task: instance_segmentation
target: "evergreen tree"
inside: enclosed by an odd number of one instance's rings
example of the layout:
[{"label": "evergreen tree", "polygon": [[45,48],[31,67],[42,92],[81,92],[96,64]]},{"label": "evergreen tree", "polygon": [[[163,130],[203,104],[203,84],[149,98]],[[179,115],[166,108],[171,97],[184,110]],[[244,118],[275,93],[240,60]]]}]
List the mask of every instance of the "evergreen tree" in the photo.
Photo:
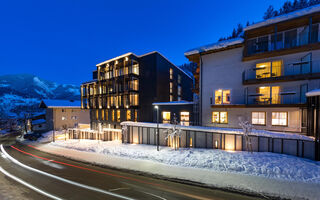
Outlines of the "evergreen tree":
[{"label": "evergreen tree", "polygon": [[274,13],[275,11],[273,6],[271,5],[270,5],[267,10],[264,14],[263,19],[268,19],[274,17]]}]

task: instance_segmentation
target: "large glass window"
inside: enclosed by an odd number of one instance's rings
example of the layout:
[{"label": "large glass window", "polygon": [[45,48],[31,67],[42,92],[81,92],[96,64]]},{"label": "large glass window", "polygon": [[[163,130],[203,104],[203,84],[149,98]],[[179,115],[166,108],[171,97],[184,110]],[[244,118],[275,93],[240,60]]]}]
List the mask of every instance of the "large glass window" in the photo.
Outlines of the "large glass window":
[{"label": "large glass window", "polygon": [[275,104],[279,104],[280,102],[280,86],[271,86],[273,87],[267,86],[263,86],[258,88],[257,88],[259,96],[258,95],[258,100],[260,103],[271,104],[269,103]]},{"label": "large glass window", "polygon": [[308,44],[309,32],[309,26],[306,26],[298,29],[299,31],[299,45],[303,45]]},{"label": "large glass window", "polygon": [[115,112],[116,111],[112,110],[112,120],[114,123],[115,119]]},{"label": "large glass window", "polygon": [[173,83],[171,82],[169,83],[170,89],[170,93],[173,93]]},{"label": "large glass window", "polygon": [[224,111],[222,112],[212,112],[212,123],[226,123],[224,124],[228,123],[228,113]]},{"label": "large glass window", "polygon": [[166,112],[162,112],[163,123],[170,123],[171,118],[171,114],[172,113],[168,112],[164,111]]},{"label": "large glass window", "polygon": [[121,113],[120,110],[117,110],[117,122],[120,122],[121,117]]},{"label": "large glass window", "polygon": [[260,63],[257,63],[256,66],[255,71],[256,69],[256,77],[257,79],[264,78],[274,77],[281,76],[282,68],[282,60],[276,60],[276,61]]},{"label": "large glass window", "polygon": [[252,112],[252,124],[257,125],[266,125],[266,113],[264,112]]},{"label": "large glass window", "polygon": [[283,33],[278,33],[275,37],[275,34],[272,34],[271,37],[271,50],[275,50],[282,49],[283,47]]},{"label": "large glass window", "polygon": [[130,105],[134,106],[138,106],[139,104],[139,95],[137,94],[130,94]]},{"label": "large glass window", "polygon": [[189,126],[190,122],[189,121],[190,116],[189,112],[181,112],[180,115],[180,121],[181,125],[188,126]]},{"label": "large glass window", "polygon": [[225,90],[219,89],[221,90],[216,90],[215,93],[215,104],[230,104],[230,90]]},{"label": "large glass window", "polygon": [[132,73],[135,74],[139,75],[139,64],[134,64],[132,67]]},{"label": "large glass window", "polygon": [[170,79],[173,79],[173,70],[174,69],[170,68]]},{"label": "large glass window", "polygon": [[279,126],[287,126],[288,119],[288,115],[287,117],[288,113],[286,112],[272,112],[272,125]]},{"label": "large glass window", "polygon": [[311,37],[311,42],[314,43],[318,42],[320,41],[319,34],[319,24],[314,24],[313,26],[312,24]]},{"label": "large glass window", "polygon": [[127,110],[126,113],[126,117],[127,121],[130,121],[131,119],[131,110]]},{"label": "large glass window", "polygon": [[291,48],[297,46],[297,29],[293,29],[295,30],[286,31],[285,34],[285,48]]}]

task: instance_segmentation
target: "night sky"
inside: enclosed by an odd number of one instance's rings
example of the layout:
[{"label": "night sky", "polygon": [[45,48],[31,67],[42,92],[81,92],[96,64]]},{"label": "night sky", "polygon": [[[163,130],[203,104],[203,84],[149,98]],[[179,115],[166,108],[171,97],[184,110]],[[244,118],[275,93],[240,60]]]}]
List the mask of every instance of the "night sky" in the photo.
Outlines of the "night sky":
[{"label": "night sky", "polygon": [[233,28],[239,23],[246,24],[247,21],[260,22],[267,7],[271,4],[277,9],[282,5],[285,0],[168,0],[128,1],[117,0],[111,1],[78,0],[22,1],[8,0],[0,2],[0,64],[1,70],[0,74],[31,73],[45,79],[62,83],[80,84],[90,79],[96,64],[128,52],[133,52],[139,55],[156,50],[160,52],[176,65],[184,64],[187,60],[184,56],[184,52],[192,48],[215,42],[221,37],[230,35]]}]

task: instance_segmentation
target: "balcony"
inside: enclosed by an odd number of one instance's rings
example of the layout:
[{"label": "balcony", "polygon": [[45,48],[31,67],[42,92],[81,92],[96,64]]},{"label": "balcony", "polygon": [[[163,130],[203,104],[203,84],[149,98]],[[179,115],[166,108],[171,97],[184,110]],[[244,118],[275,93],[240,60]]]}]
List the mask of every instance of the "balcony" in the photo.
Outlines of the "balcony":
[{"label": "balcony", "polygon": [[272,82],[291,81],[310,79],[320,78],[320,60],[311,61],[301,59],[303,60],[292,63],[284,64],[273,66],[266,66],[260,65],[263,67],[257,67],[258,65],[244,71],[242,75],[243,83],[244,85],[251,84],[255,84]]}]

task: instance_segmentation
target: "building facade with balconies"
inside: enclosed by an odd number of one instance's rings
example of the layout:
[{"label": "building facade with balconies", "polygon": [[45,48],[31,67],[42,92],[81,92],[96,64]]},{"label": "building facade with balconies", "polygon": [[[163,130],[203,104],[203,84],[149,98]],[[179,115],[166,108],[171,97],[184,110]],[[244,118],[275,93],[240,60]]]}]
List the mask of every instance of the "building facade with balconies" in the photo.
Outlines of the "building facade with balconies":
[{"label": "building facade with balconies", "polygon": [[152,52],[141,56],[138,56],[132,53],[128,53],[106,61],[96,65],[97,70],[93,72],[93,80],[82,84],[81,89],[81,100],[83,109],[90,109],[91,128],[97,130],[104,128],[120,128],[120,122],[125,121],[131,121],[150,122],[154,121],[153,116],[154,111],[153,102],[159,102],[180,101],[184,100],[188,101],[192,101],[193,95],[192,91],[193,85],[193,78],[182,70],[173,64],[161,54],[157,52]]},{"label": "building facade with balconies", "polygon": [[320,5],[308,8],[254,24],[244,28],[244,38],[237,38],[193,49],[185,53],[186,57],[192,61],[198,63],[199,69],[200,122],[204,126],[211,126],[233,128],[240,128],[239,123],[240,119],[249,121],[258,129],[304,133],[307,133],[307,105],[306,92],[320,88]]}]

